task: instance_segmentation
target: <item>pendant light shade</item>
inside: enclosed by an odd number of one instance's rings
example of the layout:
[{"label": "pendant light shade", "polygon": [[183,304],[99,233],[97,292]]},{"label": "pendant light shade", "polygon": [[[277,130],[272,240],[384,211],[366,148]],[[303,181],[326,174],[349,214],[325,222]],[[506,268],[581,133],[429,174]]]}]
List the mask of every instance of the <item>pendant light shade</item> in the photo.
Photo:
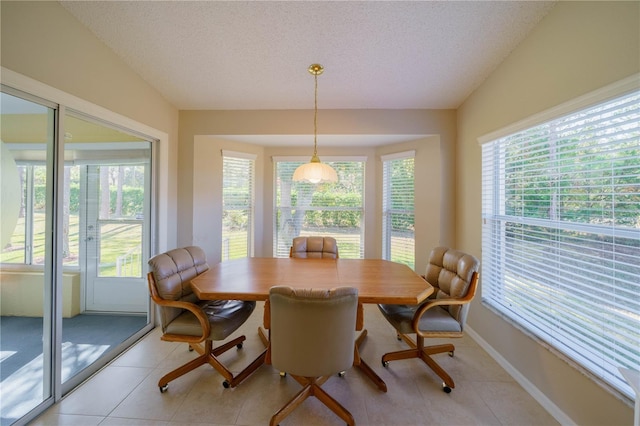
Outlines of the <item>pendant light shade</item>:
[{"label": "pendant light shade", "polygon": [[330,166],[320,162],[317,156],[314,156],[309,163],[303,164],[296,169],[293,176],[293,181],[314,183],[322,183],[337,182],[338,179],[336,171]]},{"label": "pendant light shade", "polygon": [[293,175],[293,181],[300,182],[306,182],[315,184],[320,183],[333,183],[338,181],[337,174],[335,170],[330,166],[321,162],[317,155],[317,76],[323,73],[324,68],[319,64],[313,64],[309,66],[308,71],[315,77],[315,92],[314,115],[314,150],[313,155],[309,163],[303,164],[296,169]]}]

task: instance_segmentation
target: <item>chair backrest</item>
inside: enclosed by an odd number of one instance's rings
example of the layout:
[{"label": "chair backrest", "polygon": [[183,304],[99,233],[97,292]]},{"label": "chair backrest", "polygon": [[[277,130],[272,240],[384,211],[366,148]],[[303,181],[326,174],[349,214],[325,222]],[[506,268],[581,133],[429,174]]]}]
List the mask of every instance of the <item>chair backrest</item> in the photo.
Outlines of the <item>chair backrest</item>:
[{"label": "chair backrest", "polygon": [[[466,297],[470,289],[475,289],[475,283],[471,282],[477,278],[480,262],[476,257],[456,250],[445,247],[437,247],[432,250],[429,258],[429,262],[426,269],[425,278],[435,289],[433,296],[437,299],[448,298],[461,298]],[[450,315],[456,319],[461,325],[465,324],[470,304],[469,303],[461,305],[456,305],[440,306],[444,309],[448,310]]]},{"label": "chair backrest", "polygon": [[[153,257],[148,261],[158,295],[165,300],[195,303],[198,299],[191,289],[190,280],[209,269],[204,251],[196,245],[182,248],[177,248]],[[163,329],[184,310],[171,307],[160,307],[161,321]]]},{"label": "chair backrest", "polygon": [[336,259],[339,257],[338,252],[338,248],[336,240],[332,237],[311,236],[309,237],[294,237],[290,251],[290,257],[299,258],[325,258]]},{"label": "chair backrest", "polygon": [[357,309],[358,309],[358,290],[351,287],[340,287],[332,289],[296,289],[286,286],[276,286],[271,289],[269,298],[270,308],[270,349],[271,363],[276,369],[300,376],[316,377],[334,374],[349,369],[353,365]]}]

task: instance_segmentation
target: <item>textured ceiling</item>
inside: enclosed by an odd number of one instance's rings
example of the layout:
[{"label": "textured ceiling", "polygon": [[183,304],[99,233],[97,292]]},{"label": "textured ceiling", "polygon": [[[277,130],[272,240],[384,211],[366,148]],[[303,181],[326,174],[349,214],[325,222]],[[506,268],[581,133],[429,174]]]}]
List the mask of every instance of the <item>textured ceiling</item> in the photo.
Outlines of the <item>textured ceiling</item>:
[{"label": "textured ceiling", "polygon": [[326,68],[318,80],[318,108],[370,109],[457,108],[529,33],[555,3],[542,1],[338,1],[124,1],[62,1],[62,5],[178,109],[313,109],[313,77],[307,71],[308,65],[318,62]]}]

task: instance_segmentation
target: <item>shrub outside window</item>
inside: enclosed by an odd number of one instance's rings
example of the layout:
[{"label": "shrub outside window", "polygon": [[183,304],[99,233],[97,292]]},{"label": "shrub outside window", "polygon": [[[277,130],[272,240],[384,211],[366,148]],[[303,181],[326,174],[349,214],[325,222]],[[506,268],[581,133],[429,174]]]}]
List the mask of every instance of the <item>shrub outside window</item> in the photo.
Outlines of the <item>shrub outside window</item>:
[{"label": "shrub outside window", "polygon": [[314,184],[291,181],[296,168],[308,160],[295,160],[285,157],[274,158],[275,176],[274,257],[288,257],[293,238],[297,236],[330,236],[336,239],[339,249],[340,258],[364,258],[364,179],[365,159],[358,157],[325,162],[333,167],[338,175],[338,182],[329,184]]}]

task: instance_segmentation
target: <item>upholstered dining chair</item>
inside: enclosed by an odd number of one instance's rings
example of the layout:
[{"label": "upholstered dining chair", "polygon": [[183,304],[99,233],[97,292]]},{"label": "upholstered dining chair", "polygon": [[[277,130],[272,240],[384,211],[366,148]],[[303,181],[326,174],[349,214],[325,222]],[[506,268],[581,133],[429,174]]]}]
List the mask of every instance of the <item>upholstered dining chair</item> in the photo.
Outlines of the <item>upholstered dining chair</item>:
[{"label": "upholstered dining chair", "polygon": [[166,392],[169,382],[204,364],[209,364],[225,378],[223,384],[225,388],[234,387],[261,365],[264,358],[256,360],[235,376],[216,357],[234,347],[241,348],[246,336],[239,336],[218,347],[213,347],[213,341],[223,341],[239,328],[251,315],[256,305],[255,301],[224,300],[200,301],[191,290],[190,280],[209,269],[203,249],[195,246],[174,249],[152,257],[148,262],[150,269],[147,276],[149,289],[152,299],[159,307],[160,318],[163,333],[160,339],[172,342],[184,342],[189,344],[189,350],[195,350],[200,356],[162,376],[158,383],[161,392]]},{"label": "upholstered dining chair", "polygon": [[[424,278],[435,290],[431,297],[421,305],[394,305],[382,304],[377,306],[388,322],[396,329],[398,337],[410,345],[411,349],[388,353],[382,355],[382,365],[387,368],[389,361],[412,358],[419,358],[429,366],[443,381],[443,390],[448,394],[455,386],[454,381],[447,373],[430,355],[447,352],[452,357],[455,349],[454,344],[444,344],[428,346],[424,345],[425,338],[462,338],[470,303],[476,292],[479,276],[479,260],[473,256],[447,247],[437,247],[432,250]],[[409,334],[416,334],[416,341],[412,340]]]},{"label": "upholstered dining chair", "polygon": [[297,258],[324,258],[337,259],[339,256],[337,243],[334,237],[308,236],[310,237],[295,237],[292,242],[292,245],[290,249],[290,257]]},{"label": "upholstered dining chair", "polygon": [[354,418],[349,411],[320,387],[332,375],[345,371],[353,365],[355,356],[354,343],[358,310],[358,290],[351,287],[340,287],[332,289],[296,289],[286,286],[277,286],[270,289],[269,306],[265,311],[265,326],[269,329],[270,343],[267,353],[267,362],[280,371],[285,371],[304,387],[272,417],[270,425],[276,425],[287,416],[309,396],[315,396],[324,404],[349,425],[355,425]]}]

